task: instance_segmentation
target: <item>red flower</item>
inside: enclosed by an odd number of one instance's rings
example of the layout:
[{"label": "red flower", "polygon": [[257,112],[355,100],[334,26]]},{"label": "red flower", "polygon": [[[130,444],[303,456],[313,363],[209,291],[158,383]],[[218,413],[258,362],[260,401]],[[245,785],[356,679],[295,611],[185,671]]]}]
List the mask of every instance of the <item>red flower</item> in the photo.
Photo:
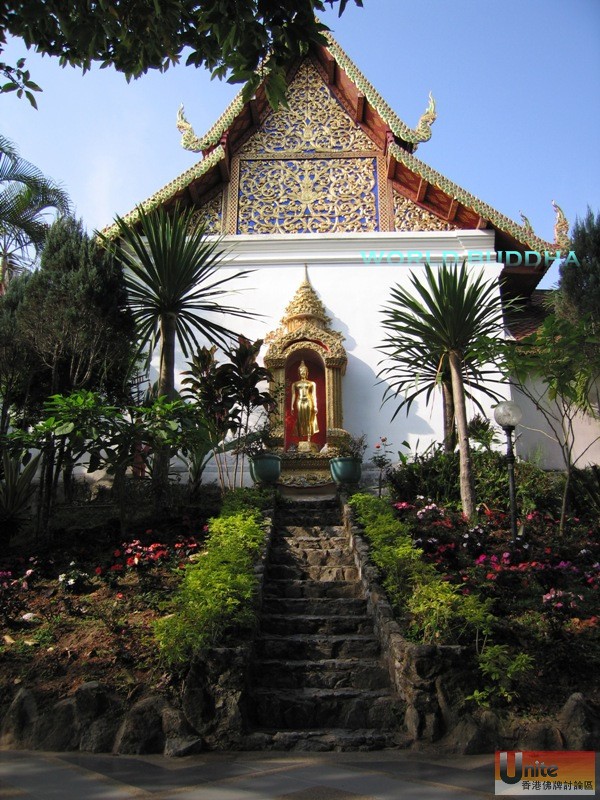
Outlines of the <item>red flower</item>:
[{"label": "red flower", "polygon": [[103,570],[102,571],[102,567],[99,566],[95,568],[95,574],[97,575],[101,575]]},{"label": "red flower", "polygon": [[118,558],[121,556],[121,552],[118,548],[117,550],[115,550],[113,554],[114,556],[114,557]]},{"label": "red flower", "polygon": [[119,563],[114,563],[110,568],[111,571],[122,571],[123,567],[123,564]]}]

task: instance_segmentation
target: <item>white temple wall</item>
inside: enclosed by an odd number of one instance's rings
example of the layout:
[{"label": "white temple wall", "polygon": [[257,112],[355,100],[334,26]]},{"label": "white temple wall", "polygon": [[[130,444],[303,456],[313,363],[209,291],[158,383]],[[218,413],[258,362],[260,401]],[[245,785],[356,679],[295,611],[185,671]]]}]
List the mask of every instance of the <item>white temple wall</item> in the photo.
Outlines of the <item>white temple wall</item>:
[{"label": "white temple wall", "polygon": [[[369,458],[380,436],[387,436],[395,455],[404,439],[421,452],[430,444],[443,439],[443,425],[441,395],[427,408],[423,400],[414,403],[408,417],[403,410],[390,422],[396,407],[392,400],[381,407],[384,386],[377,383],[382,355],[377,349],[384,339],[381,310],[389,298],[390,288],[396,284],[410,289],[410,276],[416,272],[424,276],[423,260],[440,265],[444,253],[455,253],[458,262],[474,253],[490,253],[494,258],[493,231],[457,231],[456,232],[313,235],[238,236],[225,238],[225,243],[231,252],[225,270],[255,269],[253,273],[237,283],[240,293],[227,297],[226,302],[264,315],[261,319],[245,320],[230,318],[225,323],[252,339],[263,338],[278,327],[285,310],[304,278],[306,264],[310,281],[332,320],[331,329],[342,332],[349,362],[343,382],[344,428],[354,435],[366,434],[368,445],[364,460]],[[498,277],[502,266],[491,261],[482,267],[481,257],[475,256],[474,270],[484,269],[491,279]],[[385,253],[380,264],[365,263],[362,253]],[[407,262],[409,253],[422,255],[421,264]],[[492,418],[492,403],[483,397],[482,403]],[[185,370],[185,361],[179,353],[178,366]],[[469,418],[477,412],[473,406],[469,411]]]},{"label": "white temple wall", "polygon": [[[540,465],[547,469],[564,470],[566,465],[554,431],[546,421],[529,397],[515,389],[513,398],[523,411],[523,419],[517,430],[517,439],[516,446],[518,455],[522,458]],[[580,412],[575,418],[573,424],[574,444],[572,456],[573,464],[580,469],[593,464],[600,464],[600,421]],[[535,397],[543,397],[544,389],[541,381],[529,383],[529,389]],[[554,414],[557,415],[557,406],[554,402],[549,405]],[[553,426],[556,431],[560,430],[556,423]]]}]

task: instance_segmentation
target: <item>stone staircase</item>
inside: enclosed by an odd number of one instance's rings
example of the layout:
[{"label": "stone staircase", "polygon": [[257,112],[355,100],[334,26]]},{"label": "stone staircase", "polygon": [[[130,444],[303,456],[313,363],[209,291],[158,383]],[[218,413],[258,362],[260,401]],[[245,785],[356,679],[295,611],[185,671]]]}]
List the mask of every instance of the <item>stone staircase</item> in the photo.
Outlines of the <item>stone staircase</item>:
[{"label": "stone staircase", "polygon": [[257,639],[247,706],[251,731],[246,746],[257,749],[340,750],[369,750],[392,746],[404,716],[404,705],[391,691],[389,677],[381,659],[380,643],[376,636],[347,535],[341,525],[339,505],[333,500],[288,502],[276,515],[276,528],[265,572],[260,632]]}]

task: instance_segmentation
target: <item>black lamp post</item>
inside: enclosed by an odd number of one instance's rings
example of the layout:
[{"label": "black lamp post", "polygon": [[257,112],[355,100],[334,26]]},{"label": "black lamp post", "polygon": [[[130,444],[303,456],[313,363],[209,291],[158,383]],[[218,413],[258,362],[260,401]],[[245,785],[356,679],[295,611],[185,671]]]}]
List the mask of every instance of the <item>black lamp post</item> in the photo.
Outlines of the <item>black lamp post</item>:
[{"label": "black lamp post", "polygon": [[515,539],[517,535],[517,520],[516,497],[514,468],[515,458],[512,435],[515,428],[522,418],[522,412],[518,405],[511,401],[505,401],[498,404],[494,410],[494,417],[497,424],[504,430],[507,440],[507,449],[506,456],[509,485],[509,495],[512,539]]}]

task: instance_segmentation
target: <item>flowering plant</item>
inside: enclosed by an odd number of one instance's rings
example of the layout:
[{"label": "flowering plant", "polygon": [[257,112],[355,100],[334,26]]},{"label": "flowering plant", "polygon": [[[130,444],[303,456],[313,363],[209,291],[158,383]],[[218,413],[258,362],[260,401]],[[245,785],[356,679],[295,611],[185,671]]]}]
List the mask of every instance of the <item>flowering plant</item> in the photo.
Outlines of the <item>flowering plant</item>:
[{"label": "flowering plant", "polygon": [[90,576],[85,572],[78,568],[75,561],[71,561],[66,572],[59,574],[58,579],[60,585],[65,592],[75,594],[82,593],[88,590],[90,586]]},{"label": "flowering plant", "polygon": [[379,441],[374,446],[374,453],[371,457],[370,460],[379,471],[378,480],[378,496],[381,497],[384,478],[389,468],[392,464],[392,459],[390,458],[391,446],[386,437],[380,437]]}]

